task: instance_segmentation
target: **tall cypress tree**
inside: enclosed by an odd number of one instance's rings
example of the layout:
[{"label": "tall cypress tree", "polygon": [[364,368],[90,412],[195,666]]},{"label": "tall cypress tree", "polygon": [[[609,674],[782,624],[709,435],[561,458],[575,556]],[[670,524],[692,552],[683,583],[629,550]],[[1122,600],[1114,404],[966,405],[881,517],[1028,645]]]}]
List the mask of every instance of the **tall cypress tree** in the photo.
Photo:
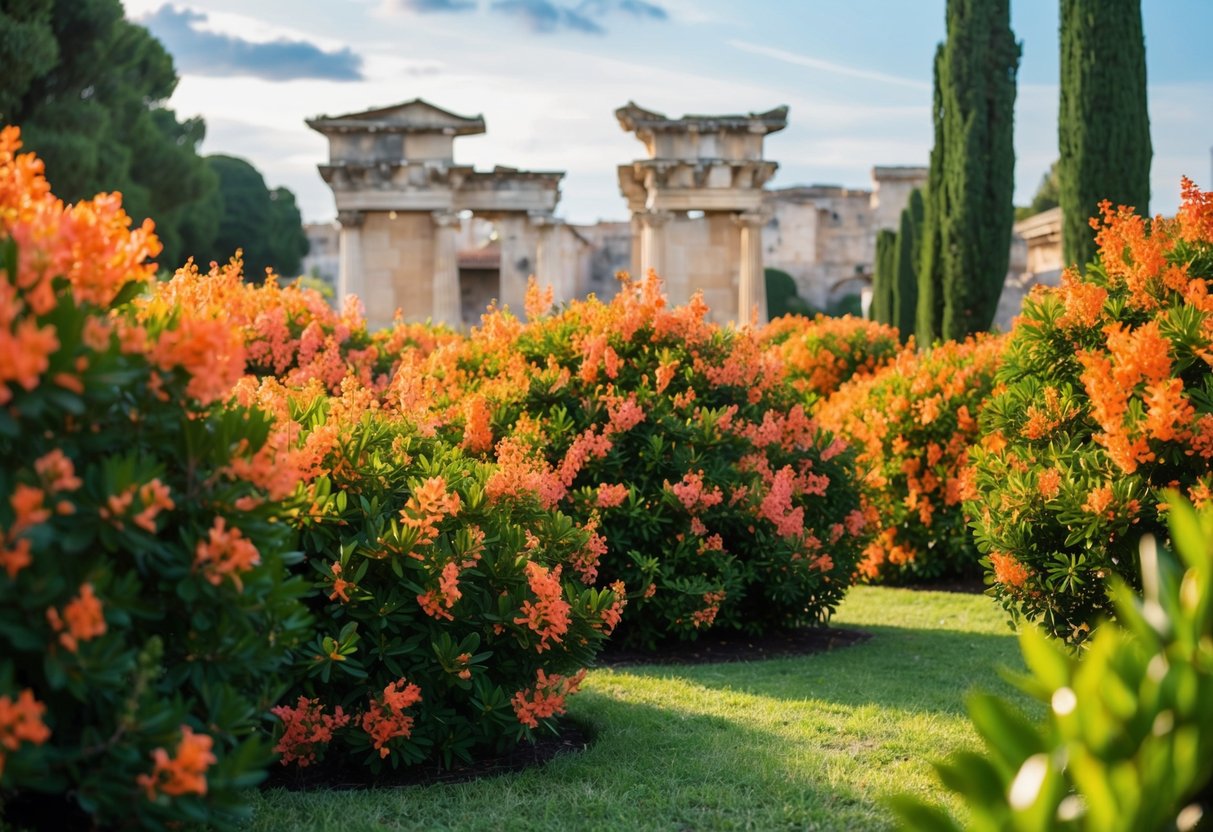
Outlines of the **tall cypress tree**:
[{"label": "tall cypress tree", "polygon": [[875,260],[873,280],[873,297],[870,317],[874,321],[885,324],[893,323],[893,314],[896,274],[895,269],[896,233],[891,230],[883,229],[877,232],[875,250]]},{"label": "tall cypress tree", "polygon": [[921,257],[921,244],[922,226],[925,208],[922,190],[917,188],[912,191],[907,205],[901,214],[897,238],[893,314],[893,323],[898,327],[903,341],[907,341],[915,332],[918,283],[918,267]]},{"label": "tall cypress tree", "polygon": [[1088,219],[1097,213],[1100,200],[1134,206],[1141,215],[1148,215],[1152,150],[1147,105],[1145,48],[1139,0],[1061,0],[1061,86],[1059,119],[1060,179],[1060,202],[1063,212],[1063,253],[1066,264],[1085,264],[1094,257],[1095,245]]},{"label": "tall cypress tree", "polygon": [[943,66],[945,58],[945,45],[940,43],[936,50],[933,74],[934,79],[932,116],[934,128],[935,142],[930,155],[928,178],[918,269],[915,332],[919,348],[929,347],[940,337],[943,314],[941,263],[941,221],[948,215],[947,196],[943,183],[946,146],[943,141],[944,113],[942,86]]},{"label": "tall cypress tree", "polygon": [[928,231],[924,241],[924,281],[930,281],[927,305],[933,312],[943,301],[939,335],[954,340],[990,328],[1008,268],[1011,227],[1013,220],[1013,113],[1020,48],[1010,28],[1009,0],[947,0],[947,40],[937,52],[935,109],[936,141],[929,182]]}]

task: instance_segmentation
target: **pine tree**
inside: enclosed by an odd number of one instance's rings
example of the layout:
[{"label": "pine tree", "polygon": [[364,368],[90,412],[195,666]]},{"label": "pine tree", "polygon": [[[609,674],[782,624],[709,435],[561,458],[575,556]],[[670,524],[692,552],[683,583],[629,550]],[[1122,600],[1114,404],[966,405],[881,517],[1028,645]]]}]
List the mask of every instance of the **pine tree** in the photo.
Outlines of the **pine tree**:
[{"label": "pine tree", "polygon": [[1066,264],[1085,264],[1094,257],[1094,237],[1088,220],[1097,213],[1100,200],[1134,206],[1140,215],[1148,215],[1152,150],[1147,107],[1145,51],[1140,0],[1061,0],[1061,87],[1059,121],[1060,177],[1060,201],[1063,211],[1063,253]]},{"label": "pine tree", "polygon": [[925,208],[921,189],[914,189],[905,208],[901,214],[896,249],[894,296],[892,322],[898,327],[903,341],[907,341],[915,331],[915,324],[918,286],[917,279],[918,265],[921,258],[921,243],[922,227]]},{"label": "pine tree", "polygon": [[923,268],[918,321],[920,335],[935,336],[933,314],[942,306],[938,335],[945,339],[957,339],[990,328],[1007,271],[1014,209],[1012,199],[1014,182],[1013,113],[1020,48],[1010,28],[1009,0],[947,0],[947,40],[937,52],[935,106],[936,145],[932,153]]},{"label": "pine tree", "polygon": [[870,317],[874,321],[885,324],[893,323],[895,283],[896,279],[896,233],[891,230],[883,229],[877,232],[873,281],[873,297]]}]

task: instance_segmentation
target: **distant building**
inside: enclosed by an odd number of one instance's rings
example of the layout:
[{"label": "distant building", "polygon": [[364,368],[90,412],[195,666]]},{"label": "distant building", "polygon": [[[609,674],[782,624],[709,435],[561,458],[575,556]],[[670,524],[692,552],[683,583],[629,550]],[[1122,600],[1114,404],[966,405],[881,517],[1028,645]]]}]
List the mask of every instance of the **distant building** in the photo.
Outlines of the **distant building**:
[{"label": "distant building", "polygon": [[765,191],[764,204],[770,216],[763,230],[764,259],[767,266],[787,272],[796,282],[799,295],[813,307],[824,310],[849,295],[859,295],[871,283],[875,254],[875,241],[878,230],[898,228],[901,214],[914,187],[925,187],[928,168],[877,166],[872,169],[873,188],[869,190],[846,188],[834,185],[797,186]]},{"label": "distant building", "polygon": [[1062,208],[1056,207],[1016,222],[1013,227],[1010,264],[1007,278],[999,303],[994,324],[997,329],[1004,331],[1009,330],[1015,316],[1019,314],[1023,300],[1035,285],[1058,286],[1064,267],[1061,244],[1062,228]]}]

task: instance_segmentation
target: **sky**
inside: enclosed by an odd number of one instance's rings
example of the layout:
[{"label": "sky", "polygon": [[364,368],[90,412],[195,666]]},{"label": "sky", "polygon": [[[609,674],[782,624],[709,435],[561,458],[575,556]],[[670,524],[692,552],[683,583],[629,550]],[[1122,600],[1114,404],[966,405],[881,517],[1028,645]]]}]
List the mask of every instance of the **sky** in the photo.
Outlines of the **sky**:
[{"label": "sky", "polygon": [[[765,156],[781,165],[769,188],[820,183],[868,189],[874,165],[926,165],[933,139],[930,115],[933,51],[945,35],[944,0],[264,0],[123,0],[128,17],[146,26],[165,43],[182,78],[169,104],[182,117],[201,115],[208,125],[202,151],[245,157],[263,173],[270,187],[286,186],[295,193],[306,222],[334,219],[334,199],[315,168],[327,160],[327,140],[304,124],[305,119],[387,106],[419,97],[457,114],[484,117],[488,134],[456,139],[455,162],[487,169],[499,164],[525,169],[566,171],[558,214],[574,223],[628,218],[615,167],[644,155],[640,141],[622,130],[613,112],[630,101],[670,116],[761,112],[788,105],[789,127],[766,138]],[[1213,57],[1202,41],[1213,28],[1212,0],[1142,0],[1153,152],[1151,213],[1172,213],[1178,204],[1181,174],[1209,189],[1213,140]],[[1057,153],[1058,0],[1012,0],[1012,27],[1022,46],[1015,119],[1016,204],[1027,204]]]}]

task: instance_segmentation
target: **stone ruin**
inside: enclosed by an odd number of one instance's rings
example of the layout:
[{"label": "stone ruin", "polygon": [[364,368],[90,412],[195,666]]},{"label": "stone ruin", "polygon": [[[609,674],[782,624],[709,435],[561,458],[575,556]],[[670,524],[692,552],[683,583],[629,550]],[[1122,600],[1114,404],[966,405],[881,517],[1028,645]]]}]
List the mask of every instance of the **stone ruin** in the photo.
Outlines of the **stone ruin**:
[{"label": "stone ruin", "polygon": [[[617,168],[619,185],[631,220],[575,227],[555,217],[564,172],[521,170],[499,166],[484,172],[454,162],[454,139],[487,132],[483,116],[461,116],[416,99],[395,106],[309,120],[307,125],[329,138],[329,161],[318,168],[335,195],[339,226],[312,226],[322,249],[337,235],[336,256],[317,250],[313,268],[336,261],[338,298],[353,293],[362,298],[371,328],[389,326],[397,310],[409,321],[429,320],[459,328],[475,323],[489,302],[507,305],[521,315],[528,276],[552,288],[558,303],[593,292],[608,299],[615,290],[614,272],[625,270],[641,277],[653,269],[664,282],[671,304],[682,304],[700,290],[718,322],[766,321],[765,265],[791,274],[803,299],[820,310],[831,309],[850,298],[854,304],[871,282],[877,230],[896,227],[912,188],[925,186],[927,169],[920,166],[874,166],[870,191],[824,184],[767,189],[779,165],[764,158],[764,138],[787,127],[787,107],[741,115],[688,115],[675,119],[630,103],[615,112],[621,126],[644,144],[644,156]],[[1059,219],[1051,214],[1017,224],[1009,276],[997,322],[1005,328],[1031,284],[1055,281]]]}]

